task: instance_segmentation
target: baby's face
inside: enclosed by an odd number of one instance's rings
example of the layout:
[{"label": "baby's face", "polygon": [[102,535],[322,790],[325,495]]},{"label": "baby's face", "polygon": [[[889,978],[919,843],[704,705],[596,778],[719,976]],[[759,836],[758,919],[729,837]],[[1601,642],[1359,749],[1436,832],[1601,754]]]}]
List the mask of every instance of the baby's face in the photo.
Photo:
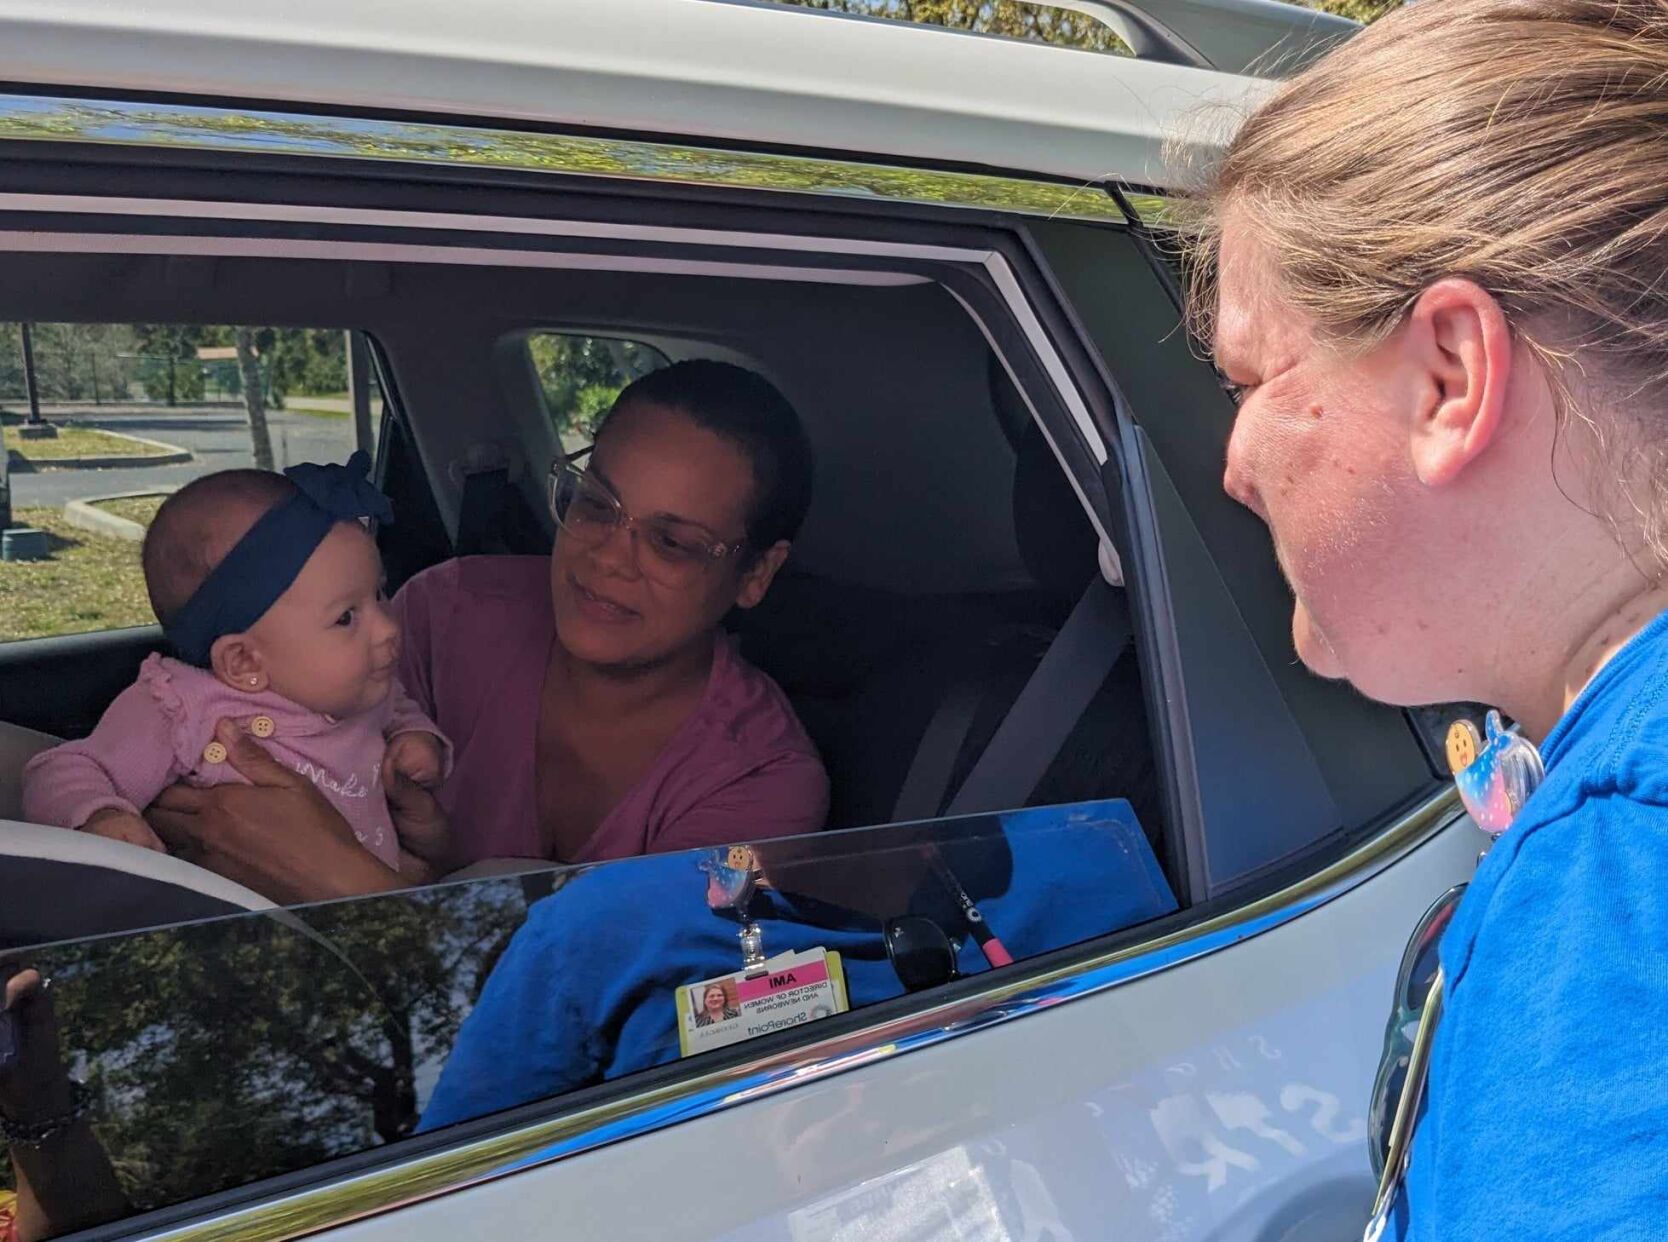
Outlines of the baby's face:
[{"label": "baby's face", "polygon": [[399,630],[383,598],[380,558],[370,535],[356,523],[339,521],[321,543],[288,590],[248,632],[272,689],[306,708],[335,718],[354,715],[380,705],[392,688],[399,651]]}]

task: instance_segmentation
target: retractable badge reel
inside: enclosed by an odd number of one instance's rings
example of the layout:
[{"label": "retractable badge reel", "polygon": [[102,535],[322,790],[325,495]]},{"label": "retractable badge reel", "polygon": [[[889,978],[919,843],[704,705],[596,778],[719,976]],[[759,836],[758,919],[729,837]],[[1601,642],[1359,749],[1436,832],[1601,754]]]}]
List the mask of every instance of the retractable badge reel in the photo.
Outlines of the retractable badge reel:
[{"label": "retractable badge reel", "polygon": [[1499,838],[1507,829],[1544,777],[1544,766],[1537,748],[1517,734],[1516,726],[1506,728],[1498,711],[1489,711],[1481,735],[1470,720],[1457,720],[1449,729],[1446,741],[1447,758],[1464,806],[1479,828],[1492,838]]},{"label": "retractable badge reel", "polygon": [[[1380,1242],[1407,1172],[1416,1120],[1428,1077],[1431,1051],[1442,1008],[1443,971],[1437,961],[1422,999],[1415,1006],[1401,996],[1421,959],[1421,937],[1435,945],[1434,927],[1447,924],[1464,889],[1463,884],[1448,892],[1425,916],[1409,944],[1398,979],[1398,995],[1375,1087],[1372,1115],[1389,1120],[1378,1189],[1363,1242]],[[1465,810],[1492,842],[1505,833],[1544,778],[1544,764],[1536,747],[1505,725],[1498,711],[1489,711],[1481,733],[1470,720],[1459,720],[1449,727],[1446,739],[1446,756]]]},{"label": "retractable badge reel", "polygon": [[710,910],[732,910],[740,923],[739,937],[744,971],[756,971],[764,969],[766,960],[763,948],[763,932],[756,921],[748,914],[758,887],[758,866],[752,850],[745,846],[732,846],[725,849],[713,851],[701,864],[708,877],[707,900]]}]

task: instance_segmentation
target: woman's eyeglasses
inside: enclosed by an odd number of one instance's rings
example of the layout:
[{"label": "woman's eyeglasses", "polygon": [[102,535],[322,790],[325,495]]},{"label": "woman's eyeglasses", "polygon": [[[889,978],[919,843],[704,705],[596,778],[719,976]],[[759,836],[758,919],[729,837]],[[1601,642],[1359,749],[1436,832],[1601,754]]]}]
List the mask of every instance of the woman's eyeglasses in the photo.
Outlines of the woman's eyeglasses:
[{"label": "woman's eyeglasses", "polygon": [[631,538],[640,570],[649,578],[665,586],[676,588],[689,586],[712,565],[747,548],[746,542],[724,543],[703,526],[670,517],[634,518],[626,512],[621,501],[602,481],[569,463],[553,464],[547,485],[550,511],[563,532],[588,550],[602,546],[616,530],[624,530]]}]

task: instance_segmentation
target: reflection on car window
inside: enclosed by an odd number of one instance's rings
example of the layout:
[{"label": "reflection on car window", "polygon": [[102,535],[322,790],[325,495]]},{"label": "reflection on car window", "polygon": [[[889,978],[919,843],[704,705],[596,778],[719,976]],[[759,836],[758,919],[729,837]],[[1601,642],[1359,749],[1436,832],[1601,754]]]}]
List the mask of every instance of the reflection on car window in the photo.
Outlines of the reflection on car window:
[{"label": "reflection on car window", "polygon": [[[239,466],[280,470],[301,461],[343,461],[359,445],[373,451],[382,398],[364,353],[342,329],[242,325],[0,322],[0,433],[6,464],[0,471],[0,529],[11,523],[39,534],[10,536],[17,554],[0,561],[0,642],[152,624],[139,562],[137,541],[167,494],[200,475]],[[366,370],[369,395],[356,416],[349,355]]]},{"label": "reflection on car window", "polygon": [[67,1059],[94,1091],[96,1128],[135,1210],[161,1207],[442,1127],[796,1027],[865,1006],[1138,924],[1173,911],[1177,905],[1128,803],[1111,801],[804,836],[742,848],[651,856],[520,877],[485,880],[263,915],[208,921],[129,936],[19,950],[8,956],[50,974]]}]

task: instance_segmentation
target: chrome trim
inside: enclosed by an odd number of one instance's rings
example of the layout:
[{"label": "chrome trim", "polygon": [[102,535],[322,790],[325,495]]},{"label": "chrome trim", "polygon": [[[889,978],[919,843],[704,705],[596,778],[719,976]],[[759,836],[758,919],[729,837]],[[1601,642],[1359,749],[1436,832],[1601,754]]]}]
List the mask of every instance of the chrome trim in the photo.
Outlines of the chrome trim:
[{"label": "chrome trim", "polygon": [[529,1123],[515,1129],[153,1235],[179,1242],[258,1242],[302,1236],[653,1131],[739,1103],[767,1097],[802,1084],[925,1047],[1162,971],[1236,944],[1290,922],[1360,885],[1455,822],[1464,812],[1451,785],[1342,858],[1282,890],[1198,924],[1064,966],[1025,971],[1023,965],[1003,972],[978,993],[884,1022],[870,1028],[792,1049],[751,1063],[711,1071],[562,1116]]},{"label": "chrome trim", "polygon": [[891,201],[1099,221],[1125,222],[1123,212],[1100,188],[1001,175],[903,167],[809,156],[754,152],[626,139],[446,124],[153,102],[149,103],[0,94],[0,140],[96,144],[157,149],[207,150],[488,168]]}]

